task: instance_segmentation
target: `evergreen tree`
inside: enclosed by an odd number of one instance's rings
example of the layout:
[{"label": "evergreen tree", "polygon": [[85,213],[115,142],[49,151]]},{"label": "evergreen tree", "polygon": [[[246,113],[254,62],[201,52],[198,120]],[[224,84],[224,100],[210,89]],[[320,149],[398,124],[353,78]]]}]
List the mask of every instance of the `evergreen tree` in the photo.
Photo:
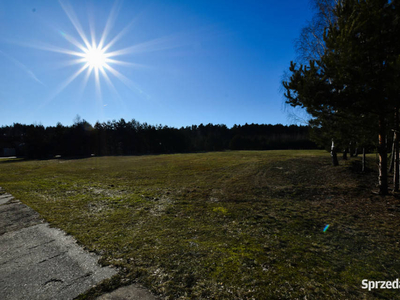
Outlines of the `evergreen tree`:
[{"label": "evergreen tree", "polygon": [[284,82],[287,101],[290,105],[305,107],[313,117],[329,124],[329,119],[336,119],[340,116],[347,116],[347,126],[357,127],[368,127],[369,123],[363,122],[360,116],[369,116],[364,120],[375,120],[379,135],[378,150],[380,158],[379,175],[380,194],[388,193],[387,172],[387,148],[386,144],[387,122],[393,115],[398,100],[399,88],[395,83],[398,78],[400,48],[398,44],[399,28],[399,18],[398,9],[393,1],[375,0],[356,1],[352,0],[339,2],[334,11],[337,20],[325,30],[325,51],[319,60],[311,61],[308,66],[301,65],[297,69],[295,63],[291,65],[292,76],[289,81]]}]

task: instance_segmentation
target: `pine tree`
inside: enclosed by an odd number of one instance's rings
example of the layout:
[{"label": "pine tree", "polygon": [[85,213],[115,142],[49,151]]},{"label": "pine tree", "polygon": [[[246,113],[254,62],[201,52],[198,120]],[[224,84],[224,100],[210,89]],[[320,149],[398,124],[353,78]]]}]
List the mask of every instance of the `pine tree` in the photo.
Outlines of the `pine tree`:
[{"label": "pine tree", "polygon": [[378,149],[380,159],[379,172],[379,186],[381,194],[387,194],[388,190],[387,175],[387,151],[386,138],[388,121],[393,118],[395,109],[397,105],[400,88],[397,83],[399,78],[400,49],[398,39],[400,35],[398,9],[393,1],[375,0],[350,0],[339,2],[334,11],[337,20],[325,30],[325,51],[319,60],[311,61],[308,66],[300,65],[299,69],[292,63],[290,70],[292,74],[290,80],[283,83],[286,90],[287,103],[293,106],[305,107],[314,118],[322,120],[325,124],[329,124],[329,119],[335,119],[342,115],[347,117],[345,125],[359,127],[360,122],[368,127],[369,123],[363,122],[360,116],[368,116],[367,121],[375,120],[379,138]]}]

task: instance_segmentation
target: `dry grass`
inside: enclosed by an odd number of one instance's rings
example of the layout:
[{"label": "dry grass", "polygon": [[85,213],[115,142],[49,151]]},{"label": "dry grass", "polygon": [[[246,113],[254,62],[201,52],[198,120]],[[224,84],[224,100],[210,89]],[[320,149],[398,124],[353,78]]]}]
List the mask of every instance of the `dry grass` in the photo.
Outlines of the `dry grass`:
[{"label": "dry grass", "polygon": [[[0,186],[38,211],[49,222],[71,234],[85,247],[102,255],[101,263],[118,267],[120,271],[118,276],[89,292],[80,298],[93,298],[100,293],[120,285],[138,281],[154,292],[168,299],[391,299],[398,297],[398,290],[374,290],[370,292],[361,289],[361,280],[394,280],[399,277],[400,202],[394,195],[383,198],[371,193],[376,180],[375,170],[363,174],[358,171],[358,159],[354,159],[336,168],[331,167],[329,155],[322,151],[233,151],[229,152],[129,157],[97,157],[75,160],[63,160],[0,162]],[[326,224],[330,224],[329,230],[322,232]]]}]

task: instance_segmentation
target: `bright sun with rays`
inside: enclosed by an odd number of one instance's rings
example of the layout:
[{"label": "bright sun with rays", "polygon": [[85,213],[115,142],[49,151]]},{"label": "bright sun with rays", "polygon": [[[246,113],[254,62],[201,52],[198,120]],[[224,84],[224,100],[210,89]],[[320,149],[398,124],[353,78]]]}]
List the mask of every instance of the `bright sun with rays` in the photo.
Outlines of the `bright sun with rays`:
[{"label": "bright sun with rays", "polygon": [[77,64],[82,66],[61,84],[52,94],[48,100],[49,101],[62,91],[82,74],[85,74],[81,85],[85,87],[92,74],[94,74],[95,84],[98,102],[102,102],[101,89],[101,81],[103,81],[108,87],[118,98],[120,97],[109,75],[112,75],[130,89],[142,97],[150,98],[138,86],[138,85],[117,70],[114,65],[121,65],[126,67],[141,68],[146,66],[135,63],[115,59],[115,57],[128,54],[135,52],[143,52],[147,50],[151,50],[159,44],[157,40],[135,45],[122,49],[110,51],[117,41],[121,39],[126,34],[128,29],[133,23],[133,21],[115,36],[109,37],[112,28],[117,18],[117,13],[120,9],[121,2],[116,1],[110,12],[103,31],[99,39],[96,39],[94,23],[89,23],[90,27],[89,37],[85,32],[77,16],[68,1],[58,1],[79,35],[80,41],[76,39],[73,35],[60,31],[59,32],[67,41],[76,48],[73,50],[42,44],[40,46],[30,45],[29,46],[48,51],[62,53],[75,58],[64,63],[65,67]]},{"label": "bright sun with rays", "polygon": [[86,63],[92,68],[104,68],[106,65],[107,60],[106,58],[106,54],[104,50],[97,46],[93,47],[91,47],[87,49],[86,49],[84,58]]},{"label": "bright sun with rays", "polygon": [[85,74],[82,83],[82,87],[85,88],[91,75],[94,74],[96,92],[98,101],[102,103],[101,89],[101,82],[105,83],[112,92],[119,98],[119,94],[112,81],[109,75],[113,76],[141,97],[150,98],[144,91],[139,88],[137,84],[117,70],[116,65],[128,67],[139,68],[148,67],[141,64],[119,60],[115,57],[136,53],[134,54],[174,48],[182,44],[174,37],[161,37],[124,48],[116,50],[111,50],[119,40],[123,37],[134,22],[134,19],[122,30],[114,36],[110,36],[112,28],[117,18],[117,14],[121,7],[121,1],[115,1],[105,25],[102,33],[99,39],[96,38],[94,22],[88,17],[90,31],[88,36],[83,28],[78,18],[69,2],[60,0],[59,3],[79,35],[78,40],[71,34],[60,31],[59,32],[75,49],[57,47],[42,43],[38,45],[32,44],[27,44],[26,46],[59,53],[66,54],[74,59],[61,63],[64,68],[73,65],[78,65],[82,66],[56,88],[47,101],[51,101],[77,78],[82,74]]}]

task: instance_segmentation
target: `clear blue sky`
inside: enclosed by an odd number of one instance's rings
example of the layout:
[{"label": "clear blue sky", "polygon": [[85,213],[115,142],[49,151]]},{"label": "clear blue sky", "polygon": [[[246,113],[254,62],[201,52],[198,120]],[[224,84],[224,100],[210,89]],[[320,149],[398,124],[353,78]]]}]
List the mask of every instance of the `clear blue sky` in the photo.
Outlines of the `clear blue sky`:
[{"label": "clear blue sky", "polygon": [[[13,0],[0,2],[0,125],[10,125],[14,123],[56,125],[58,121],[65,125],[71,125],[77,114],[92,124],[120,118],[177,127],[203,123],[225,124],[229,127],[235,124],[253,123],[284,124],[292,123],[284,109],[280,83],[284,72],[295,57],[293,42],[312,13],[308,0],[289,0],[285,1],[255,0],[202,0],[98,1]],[[103,47],[115,39],[102,55],[110,68],[103,67],[104,73],[98,68],[88,66],[83,53],[86,46],[79,32],[85,36],[90,46],[94,35],[95,45],[99,44],[106,27]],[[74,75],[84,70],[71,81]]]}]

